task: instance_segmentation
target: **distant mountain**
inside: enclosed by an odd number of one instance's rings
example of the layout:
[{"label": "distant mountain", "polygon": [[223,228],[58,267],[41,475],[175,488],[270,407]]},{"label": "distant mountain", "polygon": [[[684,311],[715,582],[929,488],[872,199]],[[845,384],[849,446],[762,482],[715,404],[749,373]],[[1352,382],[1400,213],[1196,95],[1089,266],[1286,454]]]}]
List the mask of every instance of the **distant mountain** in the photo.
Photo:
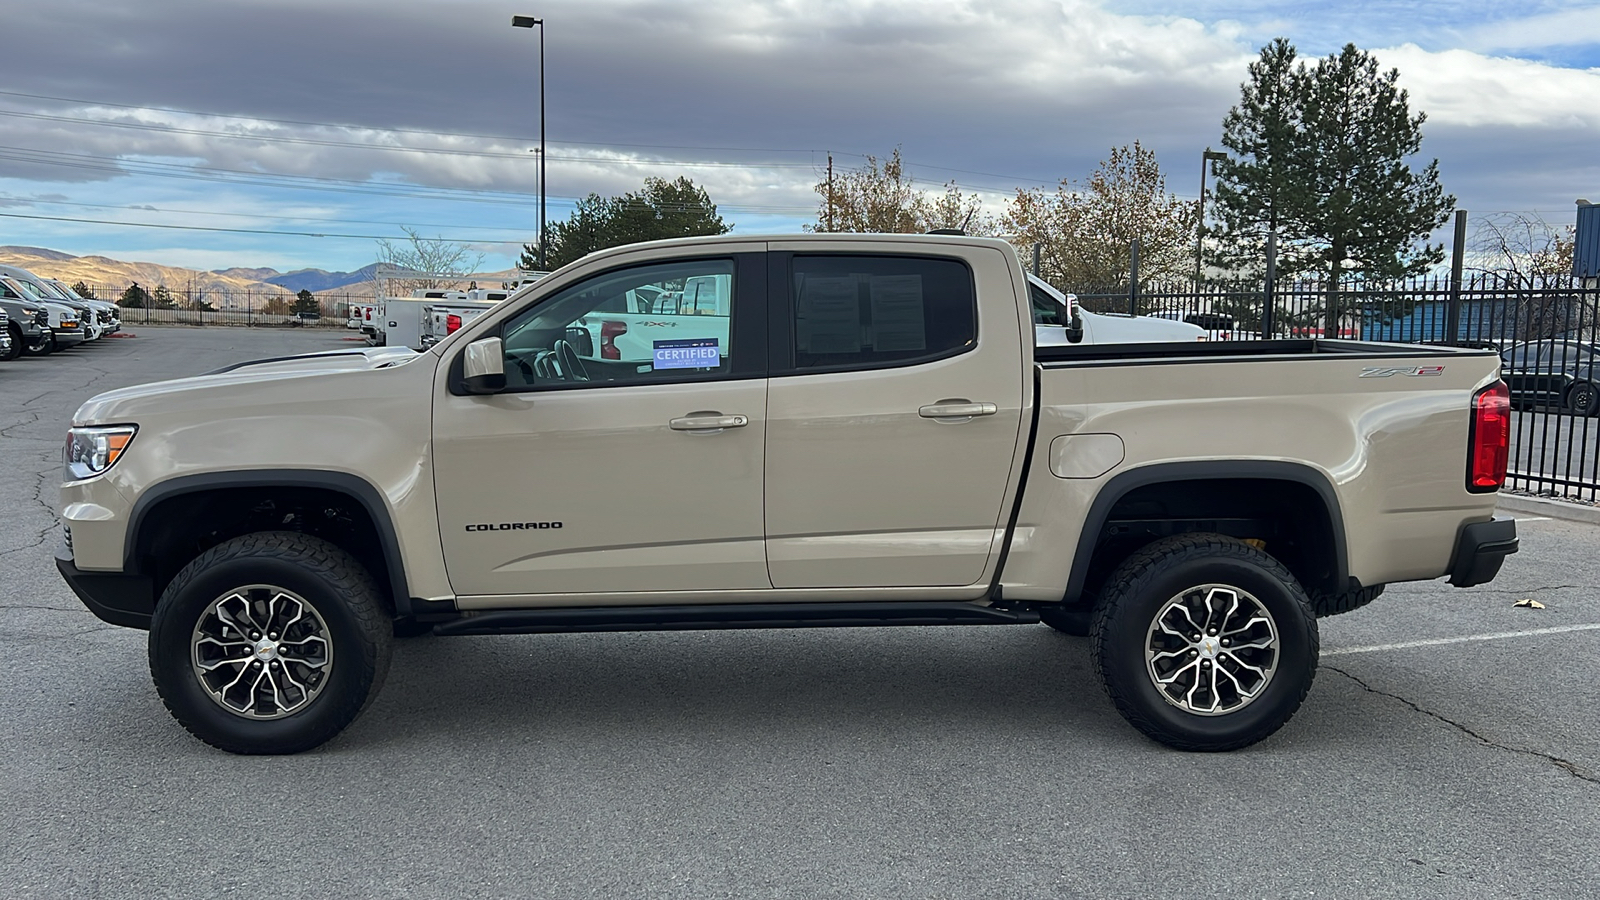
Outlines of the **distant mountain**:
[{"label": "distant mountain", "polygon": [[262,302],[263,298],[284,294],[284,288],[249,277],[240,277],[152,263],[123,261],[101,256],[77,256],[42,248],[10,246],[0,248],[0,263],[28,270],[42,277],[58,279],[69,284],[83,282],[100,298],[114,300],[131,284],[136,282],[149,291],[163,285],[180,298],[190,292],[198,293],[208,302],[223,308]]},{"label": "distant mountain", "polygon": [[[281,286],[292,292],[307,289],[314,293],[369,282],[378,265],[374,263],[353,272],[331,272],[314,268],[303,269],[281,274],[275,273],[260,276],[260,280]],[[258,270],[264,272],[271,272],[271,270]]]},{"label": "distant mountain", "polygon": [[[300,290],[309,289],[327,303],[338,303],[357,295],[371,297],[373,290],[368,281],[377,264],[347,273],[308,268],[280,274],[276,269],[239,267],[207,271],[140,262],[129,262],[101,256],[77,256],[43,248],[0,245],[0,264],[26,269],[42,277],[59,279],[69,284],[83,282],[100,298],[114,300],[134,281],[150,291],[164,284],[180,301],[192,291],[219,308],[250,308],[275,297],[291,297]],[[515,269],[496,272],[483,272],[460,276],[460,288],[472,282],[488,288],[516,278]],[[391,290],[402,294],[411,288],[403,281],[389,285]]]},{"label": "distant mountain", "polygon": [[0,254],[8,257],[15,256],[29,256],[34,258],[55,261],[63,261],[75,259],[72,255],[42,248],[15,246],[0,246]]},{"label": "distant mountain", "polygon": [[268,267],[264,268],[254,268],[234,267],[229,269],[212,270],[212,274],[232,278],[236,278],[254,281],[266,282],[270,278],[281,274],[276,269]]}]

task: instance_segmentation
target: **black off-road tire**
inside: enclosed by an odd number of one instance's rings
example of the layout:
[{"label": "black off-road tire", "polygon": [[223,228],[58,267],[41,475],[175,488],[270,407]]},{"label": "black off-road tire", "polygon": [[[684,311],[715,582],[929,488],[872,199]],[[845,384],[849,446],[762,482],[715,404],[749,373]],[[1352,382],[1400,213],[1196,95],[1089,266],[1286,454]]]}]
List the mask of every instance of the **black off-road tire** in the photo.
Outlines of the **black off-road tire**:
[{"label": "black off-road tire", "polygon": [[29,356],[41,357],[50,355],[57,348],[53,332],[45,334],[36,344],[24,344],[23,353]]},{"label": "black off-road tire", "polygon": [[[290,754],[312,749],[334,737],[364,710],[379,693],[390,662],[393,619],[368,571],[338,546],[316,537],[293,532],[259,532],[235,538],[210,549],[184,567],[163,592],[154,612],[148,642],[149,663],[156,688],[170,712],[192,735],[217,748],[238,754]],[[198,623],[214,601],[246,587],[259,585],[289,591],[304,599],[323,620],[332,650],[325,682],[303,707],[278,719],[251,719],[227,710],[208,693],[192,663],[192,644]]]},{"label": "black off-road tire", "polygon": [[[1236,539],[1216,534],[1187,534],[1158,540],[1127,558],[1110,577],[1095,612],[1091,648],[1104,689],[1122,715],[1149,738],[1183,751],[1226,751],[1251,745],[1274,733],[1294,715],[1314,682],[1320,641],[1311,601],[1292,574],[1273,557]],[[1271,616],[1278,636],[1276,667],[1258,696],[1233,711],[1215,715],[1200,715],[1173,704],[1158,690],[1146,659],[1155,617],[1166,604],[1201,585],[1222,585],[1249,592]]]},{"label": "black off-road tire", "polygon": [[25,347],[25,342],[20,327],[13,323],[8,323],[7,329],[10,339],[10,346],[4,353],[0,353],[0,361],[11,361],[16,359],[22,354]]},{"label": "black off-road tire", "polygon": [[1322,618],[1347,613],[1365,606],[1370,603],[1383,593],[1385,585],[1376,585],[1335,595],[1319,594],[1312,597],[1313,610],[1318,618]]}]

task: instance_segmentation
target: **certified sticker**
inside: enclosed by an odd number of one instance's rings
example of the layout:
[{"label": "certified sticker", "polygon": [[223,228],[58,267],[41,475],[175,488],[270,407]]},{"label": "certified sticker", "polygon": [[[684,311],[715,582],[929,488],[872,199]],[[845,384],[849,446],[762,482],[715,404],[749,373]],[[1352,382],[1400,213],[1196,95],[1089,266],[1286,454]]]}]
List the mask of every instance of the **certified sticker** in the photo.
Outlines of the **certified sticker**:
[{"label": "certified sticker", "polygon": [[653,342],[653,367],[657,370],[715,368],[720,366],[721,360],[719,340],[715,338],[696,339],[657,340]]}]

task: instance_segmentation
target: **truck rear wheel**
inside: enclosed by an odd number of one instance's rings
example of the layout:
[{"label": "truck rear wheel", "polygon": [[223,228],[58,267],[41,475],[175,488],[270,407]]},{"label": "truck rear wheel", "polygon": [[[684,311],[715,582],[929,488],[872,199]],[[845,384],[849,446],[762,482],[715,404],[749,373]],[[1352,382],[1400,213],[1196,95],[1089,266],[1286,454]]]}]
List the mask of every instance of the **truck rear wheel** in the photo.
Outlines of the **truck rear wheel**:
[{"label": "truck rear wheel", "polygon": [[1219,751],[1249,746],[1272,734],[1294,715],[1312,685],[1319,649],[1317,626],[1310,600],[1293,575],[1274,558],[1238,540],[1217,534],[1188,534],[1155,541],[1124,561],[1110,578],[1095,614],[1091,648],[1105,690],[1122,715],[1148,737],[1180,750]]},{"label": "truck rear wheel", "polygon": [[195,736],[219,749],[242,754],[287,754],[311,749],[336,736],[375,698],[387,671],[391,648],[391,619],[367,570],[336,545],[312,536],[290,532],[265,532],[240,536],[210,549],[187,565],[163,592],[152,617],[148,648],[152,678],[168,710]]}]

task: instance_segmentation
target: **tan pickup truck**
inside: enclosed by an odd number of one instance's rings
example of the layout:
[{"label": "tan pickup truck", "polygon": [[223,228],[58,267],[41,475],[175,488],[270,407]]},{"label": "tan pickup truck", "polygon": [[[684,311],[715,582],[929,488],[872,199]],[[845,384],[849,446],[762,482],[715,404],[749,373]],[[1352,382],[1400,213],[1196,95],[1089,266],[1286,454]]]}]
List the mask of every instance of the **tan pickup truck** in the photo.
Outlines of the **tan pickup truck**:
[{"label": "tan pickup truck", "polygon": [[[204,376],[111,391],[82,405],[68,439],[58,568],[89,608],[107,622],[148,630],[154,683],[175,718],[202,740],[235,753],[288,753],[315,747],[341,731],[377,694],[396,634],[512,634],[659,629],[1037,623],[1088,635],[1105,690],[1130,722],[1152,738],[1183,750],[1227,750],[1263,739],[1288,721],[1310,689],[1318,658],[1317,616],[1352,610],[1392,582],[1448,577],[1460,587],[1489,581],[1517,545],[1514,522],[1492,515],[1506,465],[1508,400],[1493,352],[1324,340],[1036,346],[1029,283],[1013,249],[1002,241],[954,236],[808,235],[769,239],[709,238],[645,244],[594,254],[521,291],[423,354],[400,348],[344,351],[236,365]],[[633,291],[658,294],[709,283],[732,300],[714,316],[630,316],[625,327],[647,332],[649,357],[620,353],[621,334],[590,326]]]}]

